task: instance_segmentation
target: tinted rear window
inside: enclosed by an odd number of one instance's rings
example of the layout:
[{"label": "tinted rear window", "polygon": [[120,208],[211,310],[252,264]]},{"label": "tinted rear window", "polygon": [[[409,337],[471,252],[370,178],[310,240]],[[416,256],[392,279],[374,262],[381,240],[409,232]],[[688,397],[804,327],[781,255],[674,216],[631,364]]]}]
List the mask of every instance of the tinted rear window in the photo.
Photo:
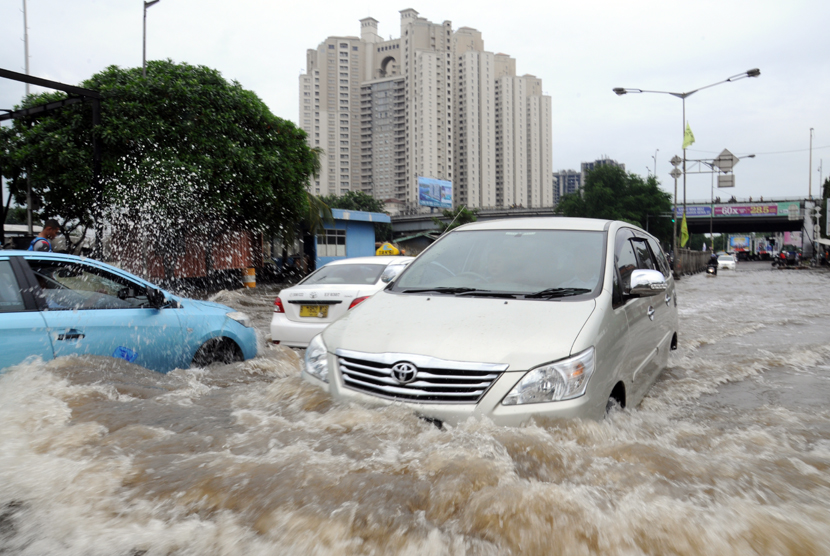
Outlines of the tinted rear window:
[{"label": "tinted rear window", "polygon": [[323,266],[300,283],[304,285],[311,285],[315,284],[326,285],[342,284],[347,285],[368,285],[375,284],[386,267],[386,264],[341,264],[337,265]]}]

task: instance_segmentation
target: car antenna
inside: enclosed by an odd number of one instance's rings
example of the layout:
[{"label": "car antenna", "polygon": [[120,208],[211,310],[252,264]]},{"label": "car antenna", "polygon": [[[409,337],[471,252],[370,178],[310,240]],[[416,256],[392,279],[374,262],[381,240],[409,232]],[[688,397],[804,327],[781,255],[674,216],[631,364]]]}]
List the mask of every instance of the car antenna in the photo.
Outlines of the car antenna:
[{"label": "car antenna", "polygon": [[462,205],[460,209],[458,211],[456,215],[447,227],[444,233],[449,230],[452,225],[455,221],[466,208],[466,205]]}]

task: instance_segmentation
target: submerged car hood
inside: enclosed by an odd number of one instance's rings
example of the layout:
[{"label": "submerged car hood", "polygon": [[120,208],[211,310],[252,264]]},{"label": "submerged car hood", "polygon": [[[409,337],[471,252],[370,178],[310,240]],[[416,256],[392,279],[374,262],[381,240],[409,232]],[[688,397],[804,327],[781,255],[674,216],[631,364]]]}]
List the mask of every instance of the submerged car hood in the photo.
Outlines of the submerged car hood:
[{"label": "submerged car hood", "polygon": [[508,370],[523,370],[570,355],[574,341],[596,305],[594,298],[585,301],[497,299],[442,295],[398,294],[383,291],[364,302],[327,328],[322,336],[330,352],[339,348],[372,353],[393,353],[421,354],[448,360],[509,364]]}]

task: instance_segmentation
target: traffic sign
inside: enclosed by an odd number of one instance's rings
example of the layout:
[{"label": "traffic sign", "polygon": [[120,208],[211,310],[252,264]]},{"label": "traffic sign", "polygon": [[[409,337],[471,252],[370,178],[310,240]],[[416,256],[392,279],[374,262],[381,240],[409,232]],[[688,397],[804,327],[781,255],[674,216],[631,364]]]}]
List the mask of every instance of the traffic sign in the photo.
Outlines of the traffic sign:
[{"label": "traffic sign", "polygon": [[795,204],[791,204],[788,209],[788,220],[799,220],[800,212],[800,207]]},{"label": "traffic sign", "polygon": [[713,162],[713,165],[719,168],[723,172],[730,172],[733,168],[739,161],[739,159],[726,149],[724,149]]},{"label": "traffic sign", "polygon": [[735,187],[735,182],[733,174],[725,174],[723,175],[718,175],[718,188],[724,188]]}]

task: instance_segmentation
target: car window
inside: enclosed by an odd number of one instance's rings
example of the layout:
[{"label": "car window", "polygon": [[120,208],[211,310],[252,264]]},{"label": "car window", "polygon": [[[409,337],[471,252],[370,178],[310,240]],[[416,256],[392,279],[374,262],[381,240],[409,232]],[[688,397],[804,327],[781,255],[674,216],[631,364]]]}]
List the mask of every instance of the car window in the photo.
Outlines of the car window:
[{"label": "car window", "polygon": [[385,264],[339,264],[335,265],[327,265],[319,269],[305,279],[299,284],[306,285],[318,284],[321,285],[337,284],[358,285],[371,285],[377,282],[386,266]]},{"label": "car window", "polygon": [[0,262],[0,313],[25,311],[25,306],[21,293],[12,269],[10,261],[4,260]]},{"label": "car window", "polygon": [[644,239],[634,238],[632,242],[638,261],[638,268],[643,269],[656,270],[657,268],[649,248],[646,240]]},{"label": "car window", "polygon": [[648,243],[654,256],[656,257],[658,265],[664,276],[664,277],[669,278],[671,272],[669,264],[667,259],[664,253],[659,244],[656,240],[649,238]]},{"label": "car window", "polygon": [[631,231],[627,229],[622,229],[617,232],[615,243],[615,262],[620,279],[620,284],[624,293],[628,290],[630,285],[630,275],[638,267],[638,263],[631,240],[633,235]]},{"label": "car window", "polygon": [[149,307],[146,288],[129,280],[89,265],[48,260],[29,259],[29,264],[38,282],[48,310],[119,309]]}]

